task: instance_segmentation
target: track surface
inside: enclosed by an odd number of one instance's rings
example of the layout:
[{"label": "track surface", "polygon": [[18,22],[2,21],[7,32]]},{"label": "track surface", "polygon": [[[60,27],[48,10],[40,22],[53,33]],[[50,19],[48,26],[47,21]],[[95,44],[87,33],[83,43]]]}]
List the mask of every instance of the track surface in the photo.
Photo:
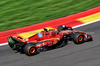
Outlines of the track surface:
[{"label": "track surface", "polygon": [[100,38],[99,40],[100,36],[100,22],[98,22],[85,26],[77,28],[77,30],[81,30],[87,32],[92,33],[92,35],[94,39],[95,40],[91,42],[87,42],[83,44],[79,45],[75,45],[73,42],[69,42],[69,44],[64,47],[48,51],[42,52],[40,52],[40,54],[33,56],[30,57],[25,55],[25,54],[16,53],[16,52],[11,50],[8,45],[6,46],[4,46],[0,47],[0,66],[99,66],[100,64]]}]

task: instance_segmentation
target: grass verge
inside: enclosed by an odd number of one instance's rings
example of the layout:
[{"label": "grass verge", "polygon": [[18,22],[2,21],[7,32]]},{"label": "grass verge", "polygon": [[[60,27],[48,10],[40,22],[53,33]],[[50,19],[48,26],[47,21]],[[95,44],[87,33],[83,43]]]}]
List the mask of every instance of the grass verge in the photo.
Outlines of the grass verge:
[{"label": "grass verge", "polygon": [[73,14],[80,12],[85,11],[92,8],[99,6],[100,6],[100,0],[0,0],[0,31],[3,31],[13,29],[27,26],[43,22],[59,18],[67,16]]}]

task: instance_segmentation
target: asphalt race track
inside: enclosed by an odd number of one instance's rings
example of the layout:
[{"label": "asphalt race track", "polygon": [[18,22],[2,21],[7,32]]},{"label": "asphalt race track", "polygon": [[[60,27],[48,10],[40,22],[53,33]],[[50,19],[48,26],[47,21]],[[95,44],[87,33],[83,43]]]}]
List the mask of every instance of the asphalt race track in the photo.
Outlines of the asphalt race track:
[{"label": "asphalt race track", "polygon": [[99,66],[100,64],[100,38],[99,40],[100,36],[100,22],[97,22],[86,26],[80,27],[75,30],[79,30],[84,31],[91,34],[92,34],[92,35],[94,39],[94,41],[88,42],[78,45],[74,44],[73,42],[69,42],[69,44],[61,48],[56,49],[42,52],[40,52],[40,54],[33,56],[26,56],[25,54],[21,54],[17,52],[11,50],[8,45],[4,46],[1,46],[0,49],[0,66]]}]

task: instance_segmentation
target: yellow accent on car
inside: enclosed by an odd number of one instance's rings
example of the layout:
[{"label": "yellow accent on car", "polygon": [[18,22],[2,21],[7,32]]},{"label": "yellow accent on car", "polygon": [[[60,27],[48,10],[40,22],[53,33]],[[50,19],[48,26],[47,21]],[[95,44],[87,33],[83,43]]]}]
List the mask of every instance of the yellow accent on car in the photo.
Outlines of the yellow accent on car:
[{"label": "yellow accent on car", "polygon": [[[37,30],[36,30],[24,33],[19,34],[16,36],[19,36],[24,39],[26,39],[42,31],[45,31],[43,29],[39,29]],[[48,31],[49,29],[53,29],[55,28],[49,27],[47,27]]]},{"label": "yellow accent on car", "polygon": [[83,22],[84,23],[88,23],[92,21],[100,19],[100,12],[92,15],[90,15],[76,20]]}]

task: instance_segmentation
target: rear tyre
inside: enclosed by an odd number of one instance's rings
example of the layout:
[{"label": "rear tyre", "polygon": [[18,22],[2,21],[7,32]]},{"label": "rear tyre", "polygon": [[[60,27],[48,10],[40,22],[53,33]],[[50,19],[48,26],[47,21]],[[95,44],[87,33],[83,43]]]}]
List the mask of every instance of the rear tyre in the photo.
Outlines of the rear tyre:
[{"label": "rear tyre", "polygon": [[79,44],[84,43],[84,35],[85,34],[81,33],[78,32],[74,34],[73,37],[73,41],[75,44]]},{"label": "rear tyre", "polygon": [[37,50],[36,46],[32,44],[26,44],[24,48],[24,53],[29,56],[36,54]]}]

